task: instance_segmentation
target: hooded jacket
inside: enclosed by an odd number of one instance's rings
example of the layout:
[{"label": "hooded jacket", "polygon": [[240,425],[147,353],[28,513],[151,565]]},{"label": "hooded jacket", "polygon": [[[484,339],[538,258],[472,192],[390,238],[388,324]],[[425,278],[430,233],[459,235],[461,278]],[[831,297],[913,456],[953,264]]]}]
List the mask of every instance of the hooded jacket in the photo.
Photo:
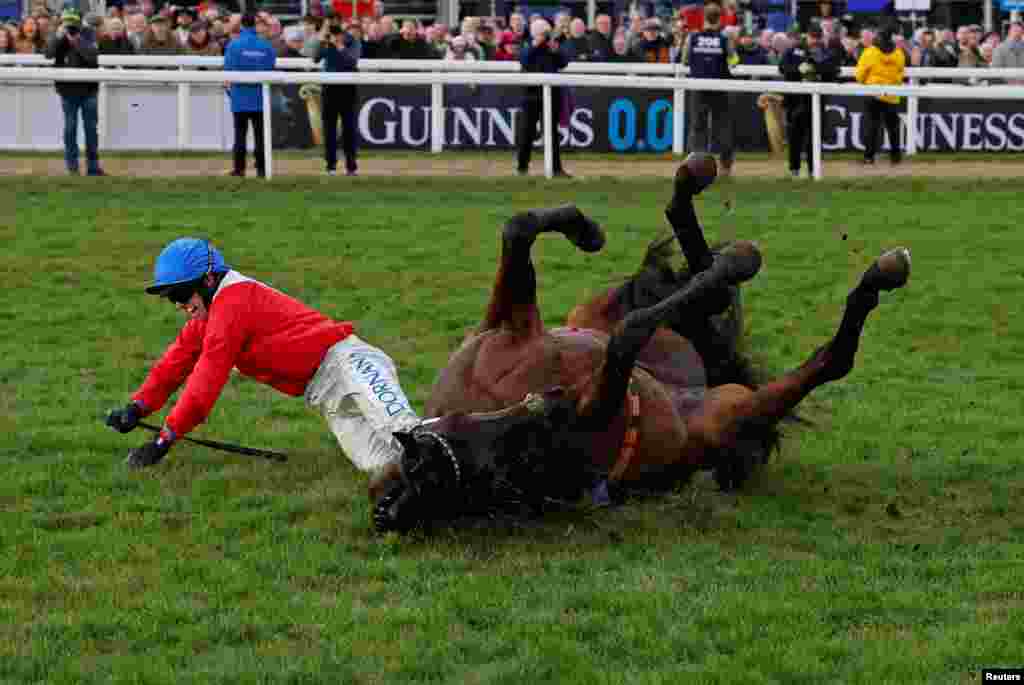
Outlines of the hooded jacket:
[{"label": "hooded jacket", "polygon": [[[882,34],[878,44],[867,48],[860,57],[855,68],[855,77],[858,82],[867,85],[902,85],[904,80],[906,61],[903,51],[895,47],[889,34]],[[885,95],[878,98],[882,101],[892,104],[898,104],[902,98],[898,96]]]}]

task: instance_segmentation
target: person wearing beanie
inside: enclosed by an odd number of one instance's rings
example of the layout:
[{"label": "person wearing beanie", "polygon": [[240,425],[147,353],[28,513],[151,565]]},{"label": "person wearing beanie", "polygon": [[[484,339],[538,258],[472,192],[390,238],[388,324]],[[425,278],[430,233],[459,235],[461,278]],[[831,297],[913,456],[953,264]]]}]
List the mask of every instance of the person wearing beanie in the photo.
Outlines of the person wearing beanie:
[{"label": "person wearing beanie", "polygon": [[[867,85],[902,85],[904,81],[906,59],[903,51],[896,47],[893,37],[893,28],[886,27],[880,31],[873,44],[864,50],[856,65],[855,76],[857,82]],[[880,146],[880,134],[883,121],[889,135],[890,143],[890,160],[893,165],[899,164],[902,159],[899,112],[901,97],[892,95],[864,98],[866,126],[865,147],[863,164],[874,165],[876,152]]]}]

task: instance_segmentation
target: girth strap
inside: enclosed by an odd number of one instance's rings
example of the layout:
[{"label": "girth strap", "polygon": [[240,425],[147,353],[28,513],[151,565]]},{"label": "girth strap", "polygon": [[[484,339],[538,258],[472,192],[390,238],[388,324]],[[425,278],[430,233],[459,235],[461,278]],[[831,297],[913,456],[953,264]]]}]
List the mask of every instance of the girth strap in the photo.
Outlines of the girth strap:
[{"label": "girth strap", "polygon": [[635,379],[631,376],[626,398],[627,410],[625,434],[618,458],[608,476],[608,481],[613,482],[619,481],[626,470],[635,454],[639,436],[637,426],[640,410],[640,399],[635,390]]}]

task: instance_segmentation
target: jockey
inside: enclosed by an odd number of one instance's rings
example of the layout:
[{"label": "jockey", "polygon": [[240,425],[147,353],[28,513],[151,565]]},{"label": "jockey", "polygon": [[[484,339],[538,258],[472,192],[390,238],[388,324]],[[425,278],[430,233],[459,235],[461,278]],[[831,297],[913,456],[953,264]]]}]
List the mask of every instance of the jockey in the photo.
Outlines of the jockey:
[{"label": "jockey", "polygon": [[124,434],[135,428],[141,418],[160,410],[168,399],[184,382],[184,388],[156,439],[130,452],[126,464],[135,469],[160,463],[176,440],[206,420],[233,369],[289,395],[304,396],[307,405],[322,414],[349,459],[362,471],[372,471],[400,458],[403,449],[391,433],[420,423],[399,384],[394,363],[386,353],[355,336],[352,322],[336,321],[269,286],[229,268],[220,252],[205,239],[181,238],[168,244],[155,261],[154,282],[145,292],[168,298],[189,319],[124,408],[109,413],[106,424]]}]

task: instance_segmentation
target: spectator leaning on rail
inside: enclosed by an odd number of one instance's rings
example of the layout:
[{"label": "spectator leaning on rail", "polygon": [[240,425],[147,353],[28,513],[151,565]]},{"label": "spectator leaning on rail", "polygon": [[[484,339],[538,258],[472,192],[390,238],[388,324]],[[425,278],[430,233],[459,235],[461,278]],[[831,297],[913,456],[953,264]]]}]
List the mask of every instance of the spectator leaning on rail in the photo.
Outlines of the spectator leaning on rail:
[{"label": "spectator leaning on rail", "polygon": [[[60,96],[64,115],[64,130],[63,137],[65,161],[68,172],[73,175],[80,175],[77,133],[80,112],[85,136],[88,176],[105,176],[99,164],[98,147],[98,121],[97,98],[99,86],[97,82],[68,82],[56,81],[56,90]],[[98,49],[95,33],[90,29],[83,30],[80,17],[75,10],[64,10],[61,19],[61,25],[47,46],[45,55],[53,61],[56,68],[98,69]]]},{"label": "spectator leaning on rail", "polygon": [[19,54],[40,54],[44,52],[47,44],[44,36],[39,30],[36,18],[30,16],[24,18],[19,27],[15,40],[15,52]]},{"label": "spectator leaning on rail", "polygon": [[157,15],[151,20],[149,28],[144,37],[140,53],[144,55],[164,55],[168,56],[182,54],[183,51],[175,35],[170,28],[169,19],[162,15]]},{"label": "spectator leaning on rail", "polygon": [[132,55],[136,52],[135,47],[131,40],[126,35],[124,22],[118,18],[114,17],[106,20],[105,25],[105,31],[99,42],[99,53],[105,55]]},{"label": "spectator leaning on rail", "polygon": [[[824,45],[822,30],[815,25],[806,33],[806,43],[791,47],[783,56],[778,69],[787,82],[829,82],[836,81],[840,72],[840,57],[837,50]],[[802,154],[806,159],[809,177],[813,177],[812,142],[811,136],[813,99],[811,94],[785,94],[783,98],[787,122],[787,138],[789,142],[789,171],[794,178],[799,177]]]},{"label": "spectator leaning on rail", "polygon": [[[263,116],[270,116],[263,109],[262,86],[258,84],[232,84],[229,89],[234,126],[233,167],[230,176],[245,176],[246,149],[249,124],[254,128],[255,147],[254,154],[257,172],[260,177],[265,177],[264,138]],[[255,30],[256,20],[255,15],[247,14],[241,20],[241,36],[229,43],[224,58],[224,71],[272,71],[276,63],[276,54],[270,43],[257,35]]]},{"label": "spectator leaning on rail", "polygon": [[157,438],[130,452],[126,463],[132,468],[152,467],[165,457],[173,444],[207,419],[229,378],[232,369],[291,396],[303,396],[310,407],[322,414],[349,459],[361,470],[372,471],[400,458],[402,450],[391,432],[409,428],[420,421],[399,384],[394,364],[388,355],[355,336],[352,322],[334,320],[281,292],[229,268],[220,252],[204,239],[181,238],[168,244],[156,259],[153,283],[145,292],[165,297],[188,316],[188,321],[124,408],[109,413],[106,424],[123,434],[133,430],[144,417],[160,410],[169,398],[183,383],[183,390]]},{"label": "spectator leaning on rail", "polygon": [[[551,38],[551,28],[547,21],[539,19],[531,23],[530,31],[531,41],[521,49],[520,62],[523,72],[534,73],[558,73],[569,63],[564,54],[560,52],[558,42]],[[527,175],[538,124],[543,118],[543,86],[528,86],[525,93],[517,138],[517,174]],[[551,87],[551,119],[544,124],[551,129],[552,137],[554,176],[570,178],[563,168],[560,151],[560,135],[558,127],[561,116],[562,102],[562,88]]]},{"label": "spectator leaning on rail", "polygon": [[594,28],[588,35],[590,42],[590,48],[593,61],[604,62],[610,61],[613,51],[613,41],[614,35],[612,31],[612,21],[610,16],[606,14],[599,14],[595,19]]},{"label": "spectator leaning on rail", "polygon": [[[731,176],[734,156],[733,143],[733,125],[727,92],[694,90],[691,97],[689,139],[690,151],[706,152],[713,137],[717,142],[716,147],[720,157],[720,176]],[[690,34],[683,59],[690,69],[690,79],[731,79],[730,67],[735,55],[734,50],[726,38],[722,35],[719,23],[720,7],[712,2],[704,7],[705,24],[704,30]]]},{"label": "spectator leaning on rail", "polygon": [[[991,66],[995,68],[1009,68],[1024,69],[1024,23],[1019,20],[1010,23],[1006,39],[994,51]],[[1009,85],[1024,86],[1024,79],[1009,79],[1005,81]]]},{"label": "spectator leaning on rail", "polygon": [[[353,84],[325,84],[322,89],[322,121],[325,150],[326,174],[336,175],[338,134],[337,124],[340,115],[342,122],[342,145],[345,157],[346,175],[355,176],[357,172],[356,151],[358,133],[356,124],[357,87]],[[353,38],[336,22],[324,23],[313,58],[314,63],[323,60],[323,72],[328,73],[348,73],[358,71],[359,52]]]},{"label": "spectator leaning on rail", "polygon": [[[875,44],[865,50],[858,61],[855,72],[856,80],[864,85],[903,85],[906,64],[903,51],[896,48],[892,38],[892,29],[886,28],[879,32]],[[880,131],[883,121],[889,135],[890,143],[890,158],[893,165],[899,164],[902,160],[899,112],[900,96],[885,95],[878,97],[864,97],[866,128],[864,163],[869,165],[874,164],[876,152],[880,146]]]},{"label": "spectator leaning on rail", "polygon": [[203,19],[189,24],[189,35],[185,42],[184,49],[188,54],[198,56],[220,56],[222,53],[220,44],[214,40],[210,33],[207,23]]},{"label": "spectator leaning on rail", "polygon": [[14,33],[6,26],[0,24],[0,54],[12,54],[15,52],[14,47],[15,38],[14,37]]}]

